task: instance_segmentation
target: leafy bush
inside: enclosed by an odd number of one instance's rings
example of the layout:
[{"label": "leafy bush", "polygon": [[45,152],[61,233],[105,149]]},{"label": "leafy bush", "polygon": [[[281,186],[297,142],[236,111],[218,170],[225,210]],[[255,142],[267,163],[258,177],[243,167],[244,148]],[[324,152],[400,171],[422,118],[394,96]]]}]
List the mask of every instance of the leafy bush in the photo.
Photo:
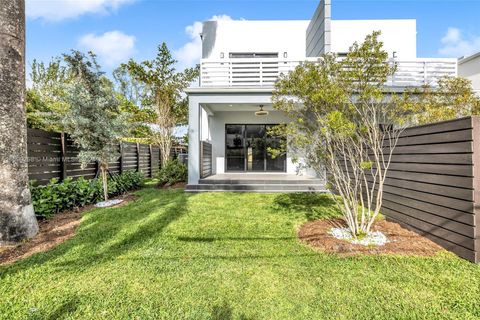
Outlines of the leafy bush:
[{"label": "leafy bush", "polygon": [[[101,179],[86,180],[82,177],[76,180],[68,178],[61,182],[57,179],[53,179],[46,185],[40,186],[36,186],[32,183],[30,189],[32,195],[32,199],[36,215],[41,218],[48,218],[59,212],[77,207],[81,207],[90,204],[103,200],[103,192]],[[130,171],[128,171],[120,175],[114,176],[114,178],[108,180],[108,184],[109,196],[115,196],[134,189],[138,188],[141,184],[144,178],[142,173]]]},{"label": "leafy bush", "polygon": [[187,179],[187,166],[177,160],[169,160],[166,165],[161,168],[159,172],[157,177],[160,185],[171,185],[175,183],[181,182],[185,182]]}]

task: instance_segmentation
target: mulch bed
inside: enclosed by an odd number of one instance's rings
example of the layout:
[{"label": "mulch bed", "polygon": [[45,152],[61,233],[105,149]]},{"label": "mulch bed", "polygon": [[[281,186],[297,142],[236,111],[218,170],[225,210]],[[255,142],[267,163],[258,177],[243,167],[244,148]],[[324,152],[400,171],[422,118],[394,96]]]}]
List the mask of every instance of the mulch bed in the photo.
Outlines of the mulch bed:
[{"label": "mulch bed", "polygon": [[374,226],[372,231],[380,231],[385,234],[389,242],[383,246],[366,246],[353,244],[344,240],[337,239],[327,233],[334,227],[343,227],[345,223],[341,220],[320,220],[309,222],[302,226],[298,233],[299,240],[323,252],[339,254],[343,256],[349,256],[361,254],[369,255],[390,254],[412,256],[434,256],[437,252],[445,250],[440,246],[428,239],[402,227],[397,223],[384,220],[378,221]]},{"label": "mulch bed", "polygon": [[[84,207],[59,213],[48,219],[39,221],[39,233],[33,238],[21,244],[8,246],[0,246],[0,265],[9,264],[37,253],[47,251],[67,240],[73,237],[77,228],[80,224],[82,213],[91,209],[95,208],[93,204]],[[124,200],[123,202],[110,208],[121,207],[138,198],[138,196],[131,194],[127,194],[114,198]]]}]

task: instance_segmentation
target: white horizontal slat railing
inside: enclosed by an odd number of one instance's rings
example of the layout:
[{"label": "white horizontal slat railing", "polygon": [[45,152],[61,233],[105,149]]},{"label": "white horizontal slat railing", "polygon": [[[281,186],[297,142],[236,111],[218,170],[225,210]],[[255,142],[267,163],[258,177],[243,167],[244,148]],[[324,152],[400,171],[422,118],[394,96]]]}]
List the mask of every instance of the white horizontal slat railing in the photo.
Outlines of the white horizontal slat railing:
[{"label": "white horizontal slat railing", "polygon": [[[229,87],[273,87],[275,82],[280,75],[294,70],[296,66],[306,61],[314,62],[319,59],[313,58],[309,58],[303,61],[272,58],[266,58],[262,59],[225,59],[219,60],[201,59],[201,87],[216,87],[220,88]],[[395,74],[387,81],[386,86],[401,87],[417,87],[425,85],[435,86],[440,78],[446,76],[457,76],[457,59],[422,58],[405,60],[393,59],[389,62],[396,64],[397,70]]]}]

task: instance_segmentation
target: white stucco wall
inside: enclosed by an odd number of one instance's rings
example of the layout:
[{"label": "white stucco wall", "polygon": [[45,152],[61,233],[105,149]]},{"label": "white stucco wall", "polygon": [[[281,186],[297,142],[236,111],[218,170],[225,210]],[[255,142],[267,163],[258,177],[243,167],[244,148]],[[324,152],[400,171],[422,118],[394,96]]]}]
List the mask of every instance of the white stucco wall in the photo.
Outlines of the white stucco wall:
[{"label": "white stucco wall", "polygon": [[223,51],[226,60],[231,52],[237,52],[278,53],[279,57],[283,57],[283,53],[287,52],[288,58],[305,58],[306,36],[306,31],[310,21],[309,20],[299,21],[223,21],[207,22],[204,28],[203,50],[204,54],[203,58],[215,59],[220,59],[220,55]]},{"label": "white stucco wall", "polygon": [[415,58],[417,53],[416,50],[416,20],[331,20],[331,51],[337,53],[343,53],[348,52],[350,46],[355,42],[363,42],[366,36],[374,31],[381,31],[380,40],[384,41],[384,49],[389,53],[390,58],[395,51],[398,58]]},{"label": "white stucco wall", "polygon": [[210,117],[209,116],[208,111],[201,107],[200,112],[200,140],[206,141],[210,141],[211,139],[209,128]]},{"label": "white stucco wall", "polygon": [[[289,60],[302,59],[306,57],[308,34],[307,30],[311,24],[310,20],[274,21],[209,21],[204,24],[203,41],[203,59],[221,60],[221,53],[225,54],[223,59],[228,59],[231,52],[261,52],[278,53],[281,59],[285,51]],[[330,26],[329,37],[331,44],[330,48],[332,52],[348,52],[349,47],[356,41],[362,42],[366,35],[374,31],[380,30],[382,34],[380,39],[384,42],[384,46],[391,57],[394,51],[398,58],[415,58],[417,53],[416,46],[416,19],[400,19],[398,20],[332,20]],[[314,38],[320,37],[318,33]]]},{"label": "white stucco wall", "polygon": [[480,94],[480,53],[462,59],[460,59],[458,67],[458,76],[466,78],[472,81],[472,86],[474,90]]}]

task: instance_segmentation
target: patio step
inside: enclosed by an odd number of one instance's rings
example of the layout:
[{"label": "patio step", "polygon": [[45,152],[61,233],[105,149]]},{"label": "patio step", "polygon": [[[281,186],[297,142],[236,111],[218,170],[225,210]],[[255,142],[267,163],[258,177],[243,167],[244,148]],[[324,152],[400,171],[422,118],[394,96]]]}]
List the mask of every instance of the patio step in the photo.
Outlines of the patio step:
[{"label": "patio step", "polygon": [[237,179],[233,178],[231,179],[200,179],[198,184],[204,185],[202,184],[212,185],[210,184],[219,185],[323,185],[324,181],[320,179],[301,179],[293,180],[295,179],[290,180],[272,179]]},{"label": "patio step", "polygon": [[283,193],[292,192],[327,192],[324,184],[315,184],[309,183],[305,184],[295,183],[281,183],[263,184],[259,183],[245,184],[236,183],[230,184],[208,183],[193,185],[186,185],[186,192],[267,192],[271,193],[279,192]]}]

